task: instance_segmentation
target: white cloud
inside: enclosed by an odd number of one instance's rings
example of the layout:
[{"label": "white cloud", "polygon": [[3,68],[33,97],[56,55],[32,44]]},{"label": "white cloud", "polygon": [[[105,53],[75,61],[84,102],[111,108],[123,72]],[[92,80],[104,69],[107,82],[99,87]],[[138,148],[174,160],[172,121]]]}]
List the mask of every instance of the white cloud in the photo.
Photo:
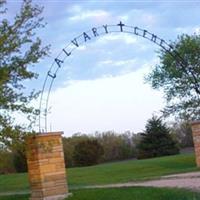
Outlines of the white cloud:
[{"label": "white cloud", "polygon": [[[152,27],[156,26],[159,20],[158,15],[158,14],[150,12],[146,10],[140,9],[132,9],[127,12],[120,15],[122,21],[126,23],[127,24],[131,25],[131,24],[136,26],[138,25],[149,28]],[[133,24],[133,22],[136,23],[138,24]]]},{"label": "white cloud", "polygon": [[175,32],[179,34],[185,33],[186,34],[195,34],[193,33],[199,34],[200,32],[200,27],[198,26],[190,27],[192,26],[186,26],[184,27],[179,27],[175,28]]},{"label": "white cloud", "polygon": [[116,34],[112,33],[114,34],[111,33],[111,34],[100,37],[97,41],[97,42],[101,44],[105,44],[110,41],[122,41],[126,44],[134,44],[138,42],[136,37],[133,36],[129,34]]},{"label": "white cloud", "polygon": [[122,66],[131,65],[135,64],[136,60],[137,59],[122,60],[114,60],[108,59],[110,60],[106,60],[100,61],[101,62],[97,63],[97,66],[109,65],[116,66],[120,66],[121,67]]},{"label": "white cloud", "polygon": [[129,73],[133,71],[135,70],[133,69],[137,69],[138,66],[137,59],[133,59],[119,60],[108,59],[106,60],[101,61],[96,64],[95,70],[99,70],[101,68],[103,69],[110,68],[110,70],[112,69],[116,69],[116,67],[117,67],[119,71],[118,73],[122,75],[123,74]]},{"label": "white cloud", "polygon": [[90,19],[95,20],[97,22],[99,22],[104,21],[110,17],[110,13],[103,10],[83,10],[85,11],[78,12],[73,16],[69,17],[69,20],[73,22],[77,22],[78,20],[78,22]]},{"label": "white cloud", "polygon": [[79,5],[73,5],[72,7],[71,5],[69,9],[66,10],[70,13],[78,13],[82,11],[82,7]]},{"label": "white cloud", "polygon": [[118,18],[124,22],[127,22],[129,18],[129,15],[125,14],[125,15],[118,16],[120,17]]},{"label": "white cloud", "polygon": [[144,129],[144,125],[147,119],[151,117],[152,113],[156,112],[163,107],[162,93],[154,91],[147,85],[143,84],[143,77],[144,73],[147,73],[147,68],[143,68],[135,73],[131,73],[116,77],[105,77],[97,80],[79,81],[70,82],[72,83],[65,87],[57,89],[56,91],[52,92],[50,100],[52,107],[52,113],[49,117],[49,122],[51,125],[53,131],[59,130],[63,130],[67,136],[79,131],[89,133],[93,132],[97,130],[101,131],[108,130],[115,130],[121,132],[126,130],[141,131]]},{"label": "white cloud", "polygon": [[86,45],[83,45],[79,46],[79,48],[77,48],[77,51],[85,51],[87,49]]},{"label": "white cloud", "polygon": [[[101,35],[103,36],[96,38],[98,39],[91,43],[86,44],[91,48],[97,48],[101,49],[106,47],[108,44],[109,48],[111,43],[114,47],[115,46],[117,47],[110,50],[113,52],[121,48],[125,47],[129,48],[134,45],[134,49],[137,49],[137,51],[142,51],[142,52],[146,51],[146,52],[153,46],[150,42],[145,40],[145,39],[129,33],[110,33],[106,35]],[[108,50],[109,52],[109,49]]]},{"label": "white cloud", "polygon": [[141,21],[148,25],[148,27],[150,27],[155,26],[155,25],[157,22],[157,17],[155,15],[148,13],[143,13],[142,18],[141,16]]}]

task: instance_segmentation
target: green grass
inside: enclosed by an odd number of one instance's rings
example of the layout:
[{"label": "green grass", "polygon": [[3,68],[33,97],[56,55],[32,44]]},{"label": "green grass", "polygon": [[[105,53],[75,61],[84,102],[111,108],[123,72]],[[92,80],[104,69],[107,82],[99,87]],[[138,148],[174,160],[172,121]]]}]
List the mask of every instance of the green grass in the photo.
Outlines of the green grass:
[{"label": "green grass", "polygon": [[75,168],[68,171],[69,183],[71,187],[75,186],[92,185],[100,184],[119,183],[144,180],[157,178],[161,176],[170,174],[179,173],[197,170],[195,162],[194,154],[181,154],[183,155],[170,156],[151,159],[141,160],[130,160],[121,162],[117,162],[105,164],[89,167],[79,168]]},{"label": "green grass", "polygon": [[[200,193],[196,193],[191,191],[187,191],[180,189],[155,188],[133,187],[134,188],[129,188],[107,189],[98,189],[76,190],[72,191],[73,195],[66,200],[200,200]],[[0,200],[28,200],[29,196],[30,195],[16,195],[14,196],[8,196],[0,197]]]},{"label": "green grass", "polygon": [[[163,175],[199,170],[196,167],[194,155],[192,154],[182,154],[180,155],[163,157],[159,158],[143,160],[130,160],[126,161],[103,164],[89,167],[75,168],[68,169],[67,172],[68,180],[70,188],[76,188],[81,186],[90,185],[103,184],[116,183],[134,181],[157,178]],[[21,191],[25,191],[29,190],[27,174],[14,174],[10,175],[0,175],[0,192]]]},{"label": "green grass", "polygon": [[29,195],[14,195],[12,196],[0,196],[0,200],[29,200]]},{"label": "green grass", "polygon": [[72,197],[67,200],[195,200],[200,199],[200,193],[196,193],[188,191],[175,189],[171,189],[161,188],[163,189],[153,188],[135,187],[135,188],[105,189],[82,190],[74,191]]}]

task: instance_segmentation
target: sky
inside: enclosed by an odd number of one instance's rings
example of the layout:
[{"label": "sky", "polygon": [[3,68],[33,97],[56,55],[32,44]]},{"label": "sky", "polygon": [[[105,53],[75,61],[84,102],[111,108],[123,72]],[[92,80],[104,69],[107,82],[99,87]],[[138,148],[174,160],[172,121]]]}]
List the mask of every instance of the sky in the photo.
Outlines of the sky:
[{"label": "sky", "polygon": [[[148,75],[156,64],[159,64],[158,52],[160,48],[152,42],[138,36],[126,33],[111,33],[88,40],[78,47],[61,65],[54,82],[49,98],[48,131],[64,131],[66,137],[78,132],[91,134],[97,131],[104,131],[113,130],[119,133],[129,130],[136,133],[144,130],[146,121],[154,115],[160,115],[160,110],[162,110],[166,104],[162,90],[153,90],[149,84],[145,82],[144,77]],[[42,89],[45,77],[54,60],[71,41],[77,36],[95,27],[101,27],[106,24],[111,25],[116,25],[121,21],[126,25],[139,27],[153,33],[168,42],[176,40],[177,36],[185,33],[189,34],[200,33],[200,17],[199,13],[200,5],[200,1],[169,1],[163,0],[151,1],[143,0],[139,1],[123,0],[98,0],[84,0],[80,1],[76,0],[33,0],[33,2],[44,7],[43,15],[44,20],[47,24],[45,28],[37,31],[38,36],[42,39],[44,45],[51,44],[51,52],[50,56],[40,61],[33,69],[40,75],[38,79],[27,83],[27,88],[31,90],[33,88]],[[7,0],[8,4],[8,15],[14,15],[18,10],[22,0]],[[48,88],[47,86],[43,94],[47,94]],[[39,106],[39,99],[34,105]],[[40,127],[44,127],[43,120]]]}]

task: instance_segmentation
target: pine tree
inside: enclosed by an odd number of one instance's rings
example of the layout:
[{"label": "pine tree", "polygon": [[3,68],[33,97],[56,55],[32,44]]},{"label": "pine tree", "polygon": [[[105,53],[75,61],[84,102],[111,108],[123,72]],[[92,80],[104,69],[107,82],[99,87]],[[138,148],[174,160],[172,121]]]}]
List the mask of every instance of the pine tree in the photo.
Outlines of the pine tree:
[{"label": "pine tree", "polygon": [[145,133],[142,134],[142,138],[138,146],[138,158],[149,158],[175,154],[179,153],[179,150],[176,141],[175,142],[169,133],[169,130],[160,118],[154,116],[150,119],[149,119],[147,123],[145,129],[146,127]]}]

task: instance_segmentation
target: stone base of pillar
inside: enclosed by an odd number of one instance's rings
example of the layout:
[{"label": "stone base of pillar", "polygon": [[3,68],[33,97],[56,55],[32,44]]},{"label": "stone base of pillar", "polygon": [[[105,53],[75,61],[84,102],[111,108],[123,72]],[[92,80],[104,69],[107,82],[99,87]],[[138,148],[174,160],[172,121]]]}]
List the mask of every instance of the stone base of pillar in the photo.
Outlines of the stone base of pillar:
[{"label": "stone base of pillar", "polygon": [[200,167],[200,121],[196,121],[191,123],[192,128],[192,132],[194,145],[196,160],[197,167]]},{"label": "stone base of pillar", "polygon": [[30,186],[31,190],[31,196],[30,200],[62,200],[68,197],[68,188],[66,178],[66,172],[64,160],[64,156],[62,142],[62,132],[53,132],[49,133],[46,133],[33,136],[27,139],[27,160]]}]

